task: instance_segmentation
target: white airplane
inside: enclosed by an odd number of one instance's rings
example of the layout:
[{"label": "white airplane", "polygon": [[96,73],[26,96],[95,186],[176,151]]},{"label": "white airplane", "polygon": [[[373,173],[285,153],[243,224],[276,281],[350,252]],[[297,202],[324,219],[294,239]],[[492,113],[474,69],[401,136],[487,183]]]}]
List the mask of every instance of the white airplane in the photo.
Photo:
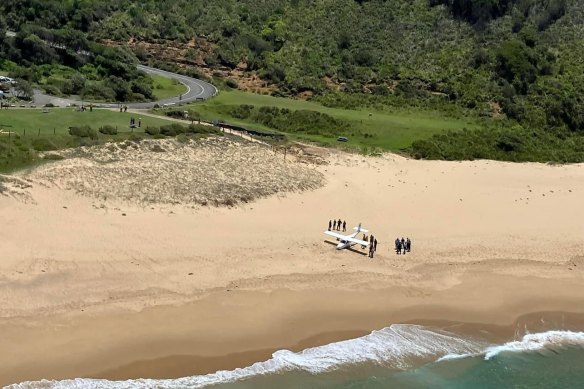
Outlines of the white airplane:
[{"label": "white airplane", "polygon": [[362,248],[366,248],[369,244],[369,242],[355,238],[361,232],[365,233],[369,231],[363,228],[362,229],[361,222],[358,226],[353,228],[356,232],[350,235],[344,235],[331,231],[324,231],[325,234],[336,238],[336,240],[341,242],[335,248],[339,250],[351,247],[357,244],[360,244]]}]

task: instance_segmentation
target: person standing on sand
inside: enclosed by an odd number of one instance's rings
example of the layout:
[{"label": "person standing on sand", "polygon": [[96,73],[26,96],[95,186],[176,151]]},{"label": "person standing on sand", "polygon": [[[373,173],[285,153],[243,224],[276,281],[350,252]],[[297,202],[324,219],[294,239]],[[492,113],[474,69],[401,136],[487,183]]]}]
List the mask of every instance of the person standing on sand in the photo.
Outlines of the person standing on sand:
[{"label": "person standing on sand", "polygon": [[332,222],[333,221],[329,220],[328,227],[328,231],[330,231],[332,226]]},{"label": "person standing on sand", "polygon": [[336,230],[336,220],[334,220],[333,223],[333,230]]},{"label": "person standing on sand", "polygon": [[411,241],[409,237],[406,240],[406,246],[407,252],[410,252],[411,250]]},{"label": "person standing on sand", "polygon": [[343,228],[343,232],[347,231],[346,230],[346,221],[343,221],[342,228]]},{"label": "person standing on sand", "polygon": [[395,246],[396,254],[401,254],[401,244],[399,238],[396,238],[395,242]]},{"label": "person standing on sand", "polygon": [[403,249],[403,254],[406,254],[406,247],[404,238],[402,237],[401,241],[400,244],[401,242],[401,246]]},{"label": "person standing on sand", "polygon": [[374,251],[376,251],[377,245],[377,239],[374,239],[373,243]]},{"label": "person standing on sand", "polygon": [[337,223],[337,231],[340,231],[341,229],[341,224],[342,222],[340,218]]}]

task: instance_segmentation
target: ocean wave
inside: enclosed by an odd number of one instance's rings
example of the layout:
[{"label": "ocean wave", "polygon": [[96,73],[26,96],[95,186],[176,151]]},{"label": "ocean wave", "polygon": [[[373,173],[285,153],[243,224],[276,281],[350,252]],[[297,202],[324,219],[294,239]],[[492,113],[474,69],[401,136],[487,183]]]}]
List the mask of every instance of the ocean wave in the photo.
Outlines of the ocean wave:
[{"label": "ocean wave", "polygon": [[79,379],[56,381],[46,380],[16,384],[6,387],[8,389],[129,389],[140,388],[165,389],[188,388],[200,388],[212,385],[233,382],[259,376],[294,371],[303,371],[313,374],[318,374],[336,370],[349,366],[371,363],[402,370],[414,367],[423,359],[439,362],[470,357],[484,356],[487,361],[503,352],[530,352],[572,345],[584,346],[584,332],[556,331],[524,335],[521,340],[509,342],[502,345],[490,345],[483,341],[421,326],[404,324],[391,326],[362,337],[307,349],[297,353],[287,350],[276,351],[269,360],[256,363],[250,366],[229,371],[220,371],[211,374],[164,380],[144,379],[121,381],[114,381],[90,379]]},{"label": "ocean wave", "polygon": [[184,388],[199,388],[216,384],[232,382],[258,376],[296,370],[317,374],[339,369],[344,366],[368,363],[373,363],[403,370],[410,368],[422,358],[439,358],[447,355],[476,353],[484,350],[487,345],[483,342],[444,331],[431,330],[422,326],[404,324],[391,326],[362,337],[307,349],[297,353],[286,350],[281,350],[274,353],[271,359],[250,366],[229,371],[219,371],[212,374],[165,380],[141,379],[137,380],[115,381],[88,379],[80,379],[57,381],[47,380],[10,385],[7,389],[122,389],[145,388],[167,389]]},{"label": "ocean wave", "polygon": [[486,361],[498,355],[503,352],[529,352],[558,347],[574,345],[584,346],[584,332],[560,331],[549,331],[543,333],[527,334],[519,341],[508,342],[502,345],[488,347],[484,352]]}]

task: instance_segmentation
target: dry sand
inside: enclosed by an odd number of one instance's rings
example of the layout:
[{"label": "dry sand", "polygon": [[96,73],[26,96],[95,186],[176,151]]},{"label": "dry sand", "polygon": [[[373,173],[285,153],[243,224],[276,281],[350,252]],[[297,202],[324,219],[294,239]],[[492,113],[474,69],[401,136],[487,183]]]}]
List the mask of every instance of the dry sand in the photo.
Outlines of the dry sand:
[{"label": "dry sand", "polygon": [[[275,349],[313,345],[349,337],[394,323],[433,320],[511,325],[523,314],[542,311],[584,312],[584,165],[514,164],[488,161],[454,162],[415,161],[392,155],[374,158],[335,153],[325,156],[329,164],[313,165],[297,162],[308,153],[327,154],[322,150],[307,150],[287,162],[257,145],[242,144],[174,149],[155,157],[144,150],[114,150],[116,160],[100,160],[93,154],[50,164],[15,178],[3,178],[0,207],[4,227],[0,246],[0,384],[44,378],[167,376],[186,375],[244,365],[267,356]],[[373,261],[355,251],[336,251],[322,232],[332,218],[345,219],[350,227],[361,222],[379,239],[378,253]],[[201,206],[207,193],[240,193],[239,188],[258,195],[233,207]],[[412,253],[399,257],[392,251],[394,238],[404,236],[413,239]],[[215,173],[210,175],[189,161],[204,164],[209,157]],[[233,195],[221,195],[208,204],[220,204]],[[219,182],[230,182],[230,190],[218,191]],[[571,328],[558,315],[553,323]],[[10,190],[25,194],[11,196]]]}]

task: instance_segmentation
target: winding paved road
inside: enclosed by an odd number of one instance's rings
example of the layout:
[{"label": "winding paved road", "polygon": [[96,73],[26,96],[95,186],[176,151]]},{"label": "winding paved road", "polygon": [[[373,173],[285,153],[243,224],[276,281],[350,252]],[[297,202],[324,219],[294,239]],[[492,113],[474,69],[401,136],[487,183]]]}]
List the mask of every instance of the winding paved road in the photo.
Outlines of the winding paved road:
[{"label": "winding paved road", "polygon": [[[187,92],[181,95],[153,102],[124,103],[128,108],[137,109],[148,109],[153,108],[157,103],[160,107],[164,105],[170,106],[182,103],[187,103],[198,100],[204,100],[214,96],[218,93],[217,88],[211,84],[205,81],[182,75],[138,64],[137,68],[145,73],[157,75],[169,78],[175,79],[183,84],[187,87]],[[39,90],[35,90],[34,99],[34,103],[38,106],[43,106],[49,102],[57,106],[65,106],[73,104],[79,105],[85,101],[73,98],[62,98],[48,95]],[[119,107],[120,103],[96,103],[97,107],[114,108]],[[90,103],[86,100],[85,103]]]}]

